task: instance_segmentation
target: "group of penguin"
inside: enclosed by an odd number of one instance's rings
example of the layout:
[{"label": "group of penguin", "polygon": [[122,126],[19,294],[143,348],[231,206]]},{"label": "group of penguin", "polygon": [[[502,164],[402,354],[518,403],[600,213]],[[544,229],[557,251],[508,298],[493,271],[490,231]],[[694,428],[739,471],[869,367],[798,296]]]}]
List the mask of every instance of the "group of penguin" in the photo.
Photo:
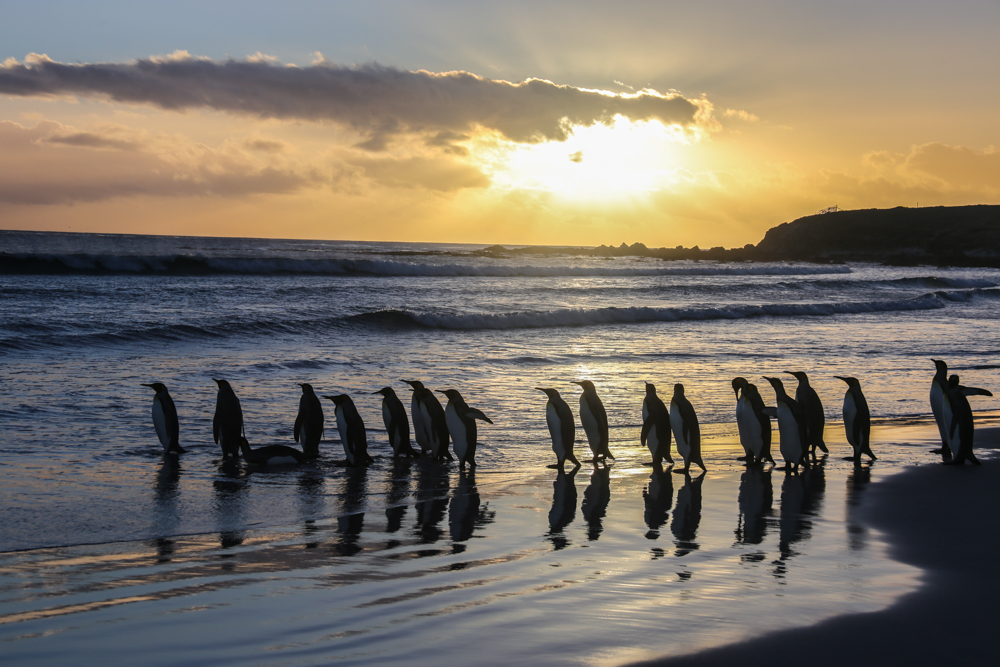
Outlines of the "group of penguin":
[{"label": "group of penguin", "polygon": [[[403,380],[413,389],[411,404],[415,440],[422,451],[418,454],[411,444],[409,422],[403,405],[393,389],[387,386],[373,393],[382,395],[382,414],[394,457],[428,455],[437,460],[455,461],[449,450],[449,436],[461,467],[474,467],[477,438],[477,420],[493,423],[484,413],[467,405],[460,392],[454,389],[439,391],[449,399],[444,408],[433,392],[418,381]],[[319,444],[324,435],[324,417],[320,398],[309,383],[300,383],[302,394],[293,430],[294,440],[302,445],[302,451],[281,444],[252,448],[246,438],[241,404],[230,383],[223,379],[214,379],[219,388],[213,422],[213,440],[221,447],[224,458],[238,458],[241,454],[247,463],[259,465],[274,465],[299,463],[319,457]],[[337,426],[348,466],[367,466],[374,461],[368,453],[367,432],[363,421],[349,394],[322,396],[334,403]],[[179,444],[179,422],[175,405],[164,383],[143,384],[155,391],[152,412],[154,427],[165,452],[179,454],[185,451]]]},{"label": "group of penguin", "polygon": [[[777,418],[780,451],[786,471],[795,471],[819,451],[829,453],[823,438],[825,419],[823,407],[805,372],[787,372],[799,381],[793,398],[787,394],[780,378],[763,376],[775,391],[776,406],[767,408],[756,386],[740,376],[733,379],[739,437],[747,464],[775,463],[771,454],[772,418]],[[419,454],[411,444],[409,423],[404,406],[391,386],[372,393],[382,395],[382,415],[394,457],[427,455],[438,461],[455,461],[449,450],[449,437],[461,468],[474,468],[477,442],[477,420],[494,424],[483,412],[468,405],[457,389],[438,390],[449,399],[446,407],[419,381],[403,380],[412,388],[411,413]],[[240,402],[228,381],[217,379],[218,391],[212,436],[226,458],[242,456],[249,464],[268,465],[299,463],[319,456],[319,444],[325,432],[322,405],[311,384],[301,382],[302,394],[292,434],[303,450],[283,445],[252,448],[246,439]],[[671,455],[671,435],[685,466],[673,472],[687,474],[694,463],[705,471],[701,453],[700,430],[695,410],[685,395],[683,384],[676,383],[668,406],[658,397],[654,384],[645,383],[640,442],[649,449],[654,468],[674,461]],[[942,439],[941,453],[945,463],[959,465],[967,461],[980,465],[973,451],[973,414],[967,397],[976,395],[993,396],[988,390],[962,386],[957,375],[947,376],[947,363],[933,359],[937,369],[930,390],[931,407]],[[842,405],[847,440],[854,452],[847,460],[860,461],[863,454],[876,461],[870,442],[871,416],[860,383],[855,377],[834,376],[848,384]],[[609,448],[609,425],[606,411],[592,381],[573,381],[584,390],[580,397],[580,417],[593,457],[584,461],[596,465],[615,459]],[[547,395],[546,418],[557,463],[548,467],[563,469],[567,460],[579,467],[581,463],[574,454],[576,427],[571,409],[555,388],[536,388]],[[350,395],[323,396],[334,403],[337,425],[348,466],[366,466],[374,461],[367,451],[366,427]],[[143,384],[155,391],[152,413],[155,430],[166,453],[184,453],[179,443],[179,426],[176,408],[164,383]]]}]

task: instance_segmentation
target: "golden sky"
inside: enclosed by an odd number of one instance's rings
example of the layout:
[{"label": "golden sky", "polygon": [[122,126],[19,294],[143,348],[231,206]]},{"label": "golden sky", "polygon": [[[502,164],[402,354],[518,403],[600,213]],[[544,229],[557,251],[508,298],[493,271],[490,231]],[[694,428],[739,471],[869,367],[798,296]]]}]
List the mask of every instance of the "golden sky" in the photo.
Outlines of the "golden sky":
[{"label": "golden sky", "polygon": [[0,229],[520,244],[618,244],[736,246],[758,242],[767,228],[832,205],[849,208],[1000,203],[999,101],[998,3],[836,3],[506,2],[485,7],[456,2],[234,3],[39,2],[4,9],[0,39]]}]

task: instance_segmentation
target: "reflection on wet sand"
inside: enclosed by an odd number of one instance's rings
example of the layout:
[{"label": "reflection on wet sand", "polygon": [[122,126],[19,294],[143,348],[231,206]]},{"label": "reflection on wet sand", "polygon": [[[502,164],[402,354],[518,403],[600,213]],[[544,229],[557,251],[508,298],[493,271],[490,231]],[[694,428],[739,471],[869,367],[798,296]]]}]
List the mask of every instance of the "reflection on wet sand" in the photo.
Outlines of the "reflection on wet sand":
[{"label": "reflection on wet sand", "polygon": [[847,478],[846,511],[846,527],[849,549],[857,551],[864,550],[867,546],[868,530],[857,518],[858,509],[861,505],[864,492],[871,481],[871,463],[864,464],[857,462]]},{"label": "reflection on wet sand", "polygon": [[359,466],[346,469],[340,516],[337,517],[339,538],[333,546],[337,553],[342,556],[352,556],[361,551],[361,547],[358,543],[363,529],[364,521],[364,510],[367,499],[367,467]]},{"label": "reflection on wet sand", "polygon": [[443,532],[439,525],[443,518],[448,505],[449,481],[449,472],[447,468],[431,461],[422,461],[417,475],[415,512],[417,516],[415,531],[421,544],[432,544],[441,539]]},{"label": "reflection on wet sand", "polygon": [[[411,483],[410,479],[412,466],[412,459],[407,457],[393,459],[391,475],[388,484],[385,513],[387,521],[386,533],[395,533],[401,528],[403,519],[407,510],[407,504],[411,491]],[[387,548],[398,546],[398,541],[392,540]]]},{"label": "reflection on wet sand", "polygon": [[179,492],[180,466],[176,456],[165,455],[155,479],[154,492],[154,531],[162,536],[151,541],[158,553],[158,562],[169,562],[174,551],[175,541],[166,536],[175,534],[179,521],[178,506]]},{"label": "reflection on wet sand", "polygon": [[688,474],[684,475],[685,483],[678,491],[676,504],[671,525],[671,531],[674,535],[676,548],[675,555],[679,557],[684,556],[699,548],[699,544],[695,542],[701,519],[702,499],[702,488],[705,472],[701,472],[697,477],[693,478]]},{"label": "reflection on wet sand", "polygon": [[460,472],[459,483],[453,494],[449,507],[449,526],[454,552],[459,553],[465,550],[465,545],[460,543],[467,541],[472,537],[474,530],[493,522],[495,518],[495,511],[489,511],[489,504],[481,505],[480,495],[476,486],[474,470]]},{"label": "reflection on wet sand", "polygon": [[591,482],[585,490],[581,510],[584,518],[588,525],[587,538],[590,542],[598,540],[603,529],[602,520],[605,516],[610,499],[610,468],[605,467],[595,468],[591,476]]},{"label": "reflection on wet sand", "polygon": [[[772,514],[773,497],[772,470],[759,466],[748,466],[741,476],[738,499],[739,509],[738,525],[735,533],[738,544],[749,545],[757,545],[762,543],[767,533],[768,522]],[[760,560],[752,558],[748,560]]]},{"label": "reflection on wet sand", "polygon": [[823,456],[820,460],[796,473],[787,473],[782,485],[781,502],[779,521],[779,559],[774,562],[775,567],[774,574],[776,578],[783,579],[787,571],[788,560],[800,554],[794,548],[797,543],[807,540],[811,537],[812,519],[820,515],[825,487],[825,466],[827,457]]},{"label": "reflection on wet sand", "polygon": [[645,535],[647,539],[656,540],[659,536],[659,529],[666,523],[673,501],[673,479],[670,469],[665,471],[659,466],[654,466],[649,483],[643,492],[645,508],[644,513],[644,520],[649,529]]},{"label": "reflection on wet sand", "polygon": [[[297,483],[300,514],[303,518],[303,536],[317,536],[318,528],[314,518],[323,516],[325,502],[325,481],[323,476],[313,470],[303,470],[298,479]],[[318,541],[312,540],[305,544],[306,549],[318,548]]]},{"label": "reflection on wet sand", "polygon": [[222,462],[219,466],[219,474],[223,477],[213,480],[214,500],[214,506],[218,525],[224,528],[219,533],[220,545],[224,548],[228,548],[242,544],[244,540],[244,531],[233,526],[242,526],[245,522],[245,502],[248,491],[246,483],[237,459],[230,459]]},{"label": "reflection on wet sand", "polygon": [[578,495],[575,485],[575,476],[580,468],[575,468],[569,473],[559,469],[556,479],[553,483],[553,498],[551,508],[548,515],[549,527],[547,537],[553,545],[554,550],[561,550],[570,544],[563,531],[575,518]]}]

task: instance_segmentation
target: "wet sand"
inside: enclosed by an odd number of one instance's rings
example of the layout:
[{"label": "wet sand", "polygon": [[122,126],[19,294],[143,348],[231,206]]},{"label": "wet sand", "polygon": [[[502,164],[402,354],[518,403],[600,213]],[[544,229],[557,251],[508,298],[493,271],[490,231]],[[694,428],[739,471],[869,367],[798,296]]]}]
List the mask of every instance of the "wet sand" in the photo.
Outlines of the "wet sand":
[{"label": "wet sand", "polygon": [[[873,665],[997,665],[996,629],[1000,618],[1000,580],[995,574],[1000,536],[996,530],[1000,507],[1000,462],[984,451],[983,466],[919,465],[871,486],[860,517],[863,522],[880,531],[889,544],[892,559],[923,569],[922,586],[883,611],[839,616],[812,626],[767,634],[761,637],[684,656],[671,656],[636,664],[669,666],[774,665],[808,664],[812,666]],[[1000,427],[976,429],[976,448],[983,450],[1000,448]]]}]

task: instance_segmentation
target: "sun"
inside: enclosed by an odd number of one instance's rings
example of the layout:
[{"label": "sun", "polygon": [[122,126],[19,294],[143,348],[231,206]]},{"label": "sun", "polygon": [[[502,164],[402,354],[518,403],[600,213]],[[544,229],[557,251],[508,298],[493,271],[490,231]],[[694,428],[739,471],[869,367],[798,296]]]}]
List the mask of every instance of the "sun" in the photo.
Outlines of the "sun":
[{"label": "sun", "polygon": [[656,120],[635,122],[617,115],[610,124],[574,128],[567,140],[562,142],[553,141],[532,145],[514,144],[489,152],[483,166],[495,186],[503,189],[544,191],[562,199],[573,201],[605,201],[640,196],[669,187],[683,178],[686,172],[679,163],[680,148],[699,140],[689,131],[676,126],[666,126]]}]

